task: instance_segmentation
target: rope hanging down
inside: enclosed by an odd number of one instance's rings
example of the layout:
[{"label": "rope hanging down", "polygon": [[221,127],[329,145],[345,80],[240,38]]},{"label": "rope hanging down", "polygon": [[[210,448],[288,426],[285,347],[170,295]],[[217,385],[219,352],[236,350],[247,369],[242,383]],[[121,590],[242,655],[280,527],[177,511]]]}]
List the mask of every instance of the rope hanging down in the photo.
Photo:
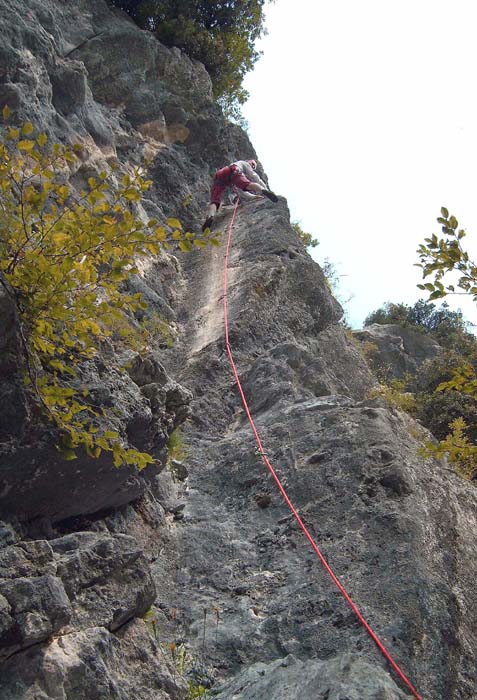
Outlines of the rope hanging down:
[{"label": "rope hanging down", "polygon": [[280,480],[268,458],[263,447],[260,436],[254,423],[238,374],[229,341],[229,335],[227,301],[227,281],[228,259],[233,227],[239,202],[235,206],[229,228],[225,254],[224,271],[223,303],[224,321],[225,343],[227,352],[237,387],[242,400],[243,406],[252,430],[262,459],[273,478],[283,498],[328,574],[383,655],[403,682],[409,689],[414,697],[418,700],[423,700],[419,694],[386,649],[383,644],[368,624],[347,592],[334,573],[306,527],[288,496]]}]

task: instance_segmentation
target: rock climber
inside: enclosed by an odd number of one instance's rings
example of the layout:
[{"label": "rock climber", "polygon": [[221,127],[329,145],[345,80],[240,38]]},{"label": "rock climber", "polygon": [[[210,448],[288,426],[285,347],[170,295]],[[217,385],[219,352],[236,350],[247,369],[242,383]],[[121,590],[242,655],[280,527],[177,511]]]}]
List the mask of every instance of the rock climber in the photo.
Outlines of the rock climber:
[{"label": "rock climber", "polygon": [[278,198],[273,192],[269,190],[256,171],[257,164],[255,160],[240,160],[216,171],[212,185],[210,202],[206,219],[202,227],[202,232],[211,227],[214,217],[220,206],[223,194],[227,187],[233,187],[246,192],[264,195],[272,201],[277,202]]}]

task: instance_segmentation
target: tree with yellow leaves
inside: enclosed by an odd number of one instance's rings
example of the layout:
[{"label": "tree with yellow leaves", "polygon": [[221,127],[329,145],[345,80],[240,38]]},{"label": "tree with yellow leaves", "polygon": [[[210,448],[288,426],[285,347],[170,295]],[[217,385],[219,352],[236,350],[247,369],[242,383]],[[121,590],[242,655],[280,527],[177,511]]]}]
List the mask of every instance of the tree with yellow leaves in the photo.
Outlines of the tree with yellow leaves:
[{"label": "tree with yellow leaves", "polygon": [[[37,134],[30,122],[20,127],[6,127],[6,137],[0,144],[0,283],[14,304],[24,355],[25,379],[36,402],[58,428],[61,448],[66,459],[74,459],[76,447],[83,446],[91,457],[98,457],[103,450],[112,451],[115,465],[134,464],[141,468],[154,461],[151,456],[126,447],[117,432],[100,430],[97,412],[88,404],[86,388],[79,386],[77,369],[81,363],[95,356],[101,343],[109,337],[114,326],[136,310],[145,307],[140,294],[128,294],[121,290],[127,277],[136,272],[136,263],[141,257],[155,255],[163,248],[170,248],[173,244],[186,251],[206,245],[207,239],[198,239],[191,233],[184,233],[178,220],[170,219],[162,225],[156,220],[143,220],[135,207],[151,184],[139,166],[121,176],[118,171],[103,171],[96,177],[90,177],[84,189],[78,192],[70,185],[68,179],[81,147],[70,148],[57,144],[50,145],[46,133]],[[3,111],[4,121],[8,120],[10,110],[6,106]]]}]

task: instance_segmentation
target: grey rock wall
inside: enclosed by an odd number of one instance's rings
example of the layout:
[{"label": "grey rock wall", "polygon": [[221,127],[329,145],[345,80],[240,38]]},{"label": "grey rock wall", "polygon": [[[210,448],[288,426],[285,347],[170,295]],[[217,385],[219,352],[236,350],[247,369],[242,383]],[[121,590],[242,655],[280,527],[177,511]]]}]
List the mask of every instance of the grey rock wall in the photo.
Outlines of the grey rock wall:
[{"label": "grey rock wall", "polygon": [[442,352],[442,347],[434,340],[427,335],[412,329],[393,324],[373,324],[361,330],[354,331],[353,335],[359,342],[367,344],[369,358],[374,368],[386,377],[401,379],[409,375],[414,375],[424,362],[432,359]]},{"label": "grey rock wall", "polygon": [[[111,364],[99,360],[86,363],[82,369],[82,381],[89,391],[88,399],[95,408],[110,411],[110,417],[104,420],[107,429],[116,430],[131,447],[152,453],[162,465],[152,465],[139,472],[133,467],[114,468],[110,453],[103,453],[99,459],[93,461],[83,450],[78,450],[76,459],[72,461],[65,460],[57,448],[55,431],[48,425],[36,420],[18,420],[17,409],[15,422],[9,420],[13,403],[5,403],[1,410],[3,426],[14,425],[0,449],[0,515],[26,520],[47,518],[54,522],[76,515],[96,512],[102,509],[127,503],[143,495],[165,463],[166,445],[169,436],[189,415],[190,392],[164,374],[159,381],[152,381],[146,386],[138,386],[128,373]],[[22,396],[21,383],[17,381],[15,397]],[[22,439],[14,440],[19,424],[22,430]]]},{"label": "grey rock wall", "polygon": [[[425,698],[472,698],[474,691],[475,608],[470,571],[475,571],[476,549],[471,532],[475,522],[475,490],[440,464],[420,458],[418,448],[430,436],[410,418],[367,396],[373,383],[363,359],[338,323],[340,312],[317,269],[291,232],[284,202],[276,206],[264,201],[239,210],[230,259],[228,304],[231,342],[245,392],[266,451],[305,522],[343,584],[394,657]],[[187,430],[190,446],[187,506],[177,531],[174,583],[168,582],[167,596],[182,602],[183,624],[199,652],[203,643],[203,609],[221,609],[221,624],[214,631],[214,616],[210,612],[206,636],[208,659],[217,670],[217,678],[239,673],[224,695],[242,687],[236,697],[274,697],[280,691],[265,670],[258,691],[249,689],[248,666],[261,662],[267,667],[290,654],[303,661],[319,659],[332,670],[343,653],[385,669],[386,664],[331,582],[292,519],[258,455],[232,379],[222,339],[222,252],[213,250],[184,261],[188,281],[183,288],[184,356],[176,349],[169,365],[194,393],[192,424]],[[379,684],[362,697],[386,696],[385,687]],[[216,226],[226,230],[231,216],[226,211]],[[310,684],[309,696],[326,688]],[[357,679],[352,695],[364,692]],[[299,692],[291,683],[290,697]]]},{"label": "grey rock wall", "polygon": [[403,700],[407,696],[396,688],[381,670],[376,671],[374,667],[359,660],[353,660],[346,655],[341,655],[329,663],[317,661],[303,662],[290,655],[282,659],[269,664],[257,663],[250,667],[219,691],[217,700],[260,700],[265,697],[271,700],[281,700],[285,697],[289,700],[314,700],[319,697],[329,700],[339,700],[345,697],[351,700],[379,700],[383,698],[390,700]]},{"label": "grey rock wall", "polygon": [[[113,353],[85,368],[98,402],[119,407],[118,425],[131,442],[162,454],[169,433],[191,415],[183,431],[187,453],[171,472],[138,474],[85,458],[68,464],[57,461],[48,427],[28,422],[28,402],[18,380],[18,342],[10,308],[0,299],[6,332],[0,340],[1,409],[0,510],[6,522],[0,525],[0,696],[8,700],[130,700],[187,700],[187,679],[213,686],[220,699],[284,698],[400,698],[408,696],[332,584],[295,525],[260,460],[236,392],[224,348],[222,311],[223,247],[153,259],[131,284],[174,329],[175,344],[129,360],[129,373],[120,369],[123,358]],[[426,700],[472,700],[475,688],[476,491],[440,464],[419,457],[418,448],[429,435],[405,415],[367,397],[374,381],[363,359],[340,325],[341,309],[330,294],[322,273],[292,231],[285,199],[275,205],[264,199],[240,208],[230,258],[228,303],[231,341],[242,381],[266,450],[313,536],[366,618]],[[15,120],[30,119],[56,139],[84,144],[84,159],[70,177],[77,184],[115,158],[124,170],[148,156],[154,185],[144,203],[145,211],[158,217],[176,215],[195,231],[201,225],[212,169],[238,157],[255,157],[253,148],[243,131],[226,123],[211,98],[210,81],[202,66],[177,51],[165,48],[102,0],[0,0],[0,101],[9,103]],[[187,651],[183,669],[171,655],[171,644]],[[224,207],[216,228],[226,232],[232,212]]]}]

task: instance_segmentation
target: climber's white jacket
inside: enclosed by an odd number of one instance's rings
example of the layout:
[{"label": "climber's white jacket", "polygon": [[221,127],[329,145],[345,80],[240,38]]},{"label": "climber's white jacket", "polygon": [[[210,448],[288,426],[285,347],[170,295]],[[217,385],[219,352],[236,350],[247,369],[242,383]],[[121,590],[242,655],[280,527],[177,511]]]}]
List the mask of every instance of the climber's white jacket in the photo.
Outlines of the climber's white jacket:
[{"label": "climber's white jacket", "polygon": [[266,184],[262,181],[258,174],[251,166],[247,161],[243,160],[239,160],[232,164],[248,179],[252,182],[257,183],[261,188],[268,189]]}]

